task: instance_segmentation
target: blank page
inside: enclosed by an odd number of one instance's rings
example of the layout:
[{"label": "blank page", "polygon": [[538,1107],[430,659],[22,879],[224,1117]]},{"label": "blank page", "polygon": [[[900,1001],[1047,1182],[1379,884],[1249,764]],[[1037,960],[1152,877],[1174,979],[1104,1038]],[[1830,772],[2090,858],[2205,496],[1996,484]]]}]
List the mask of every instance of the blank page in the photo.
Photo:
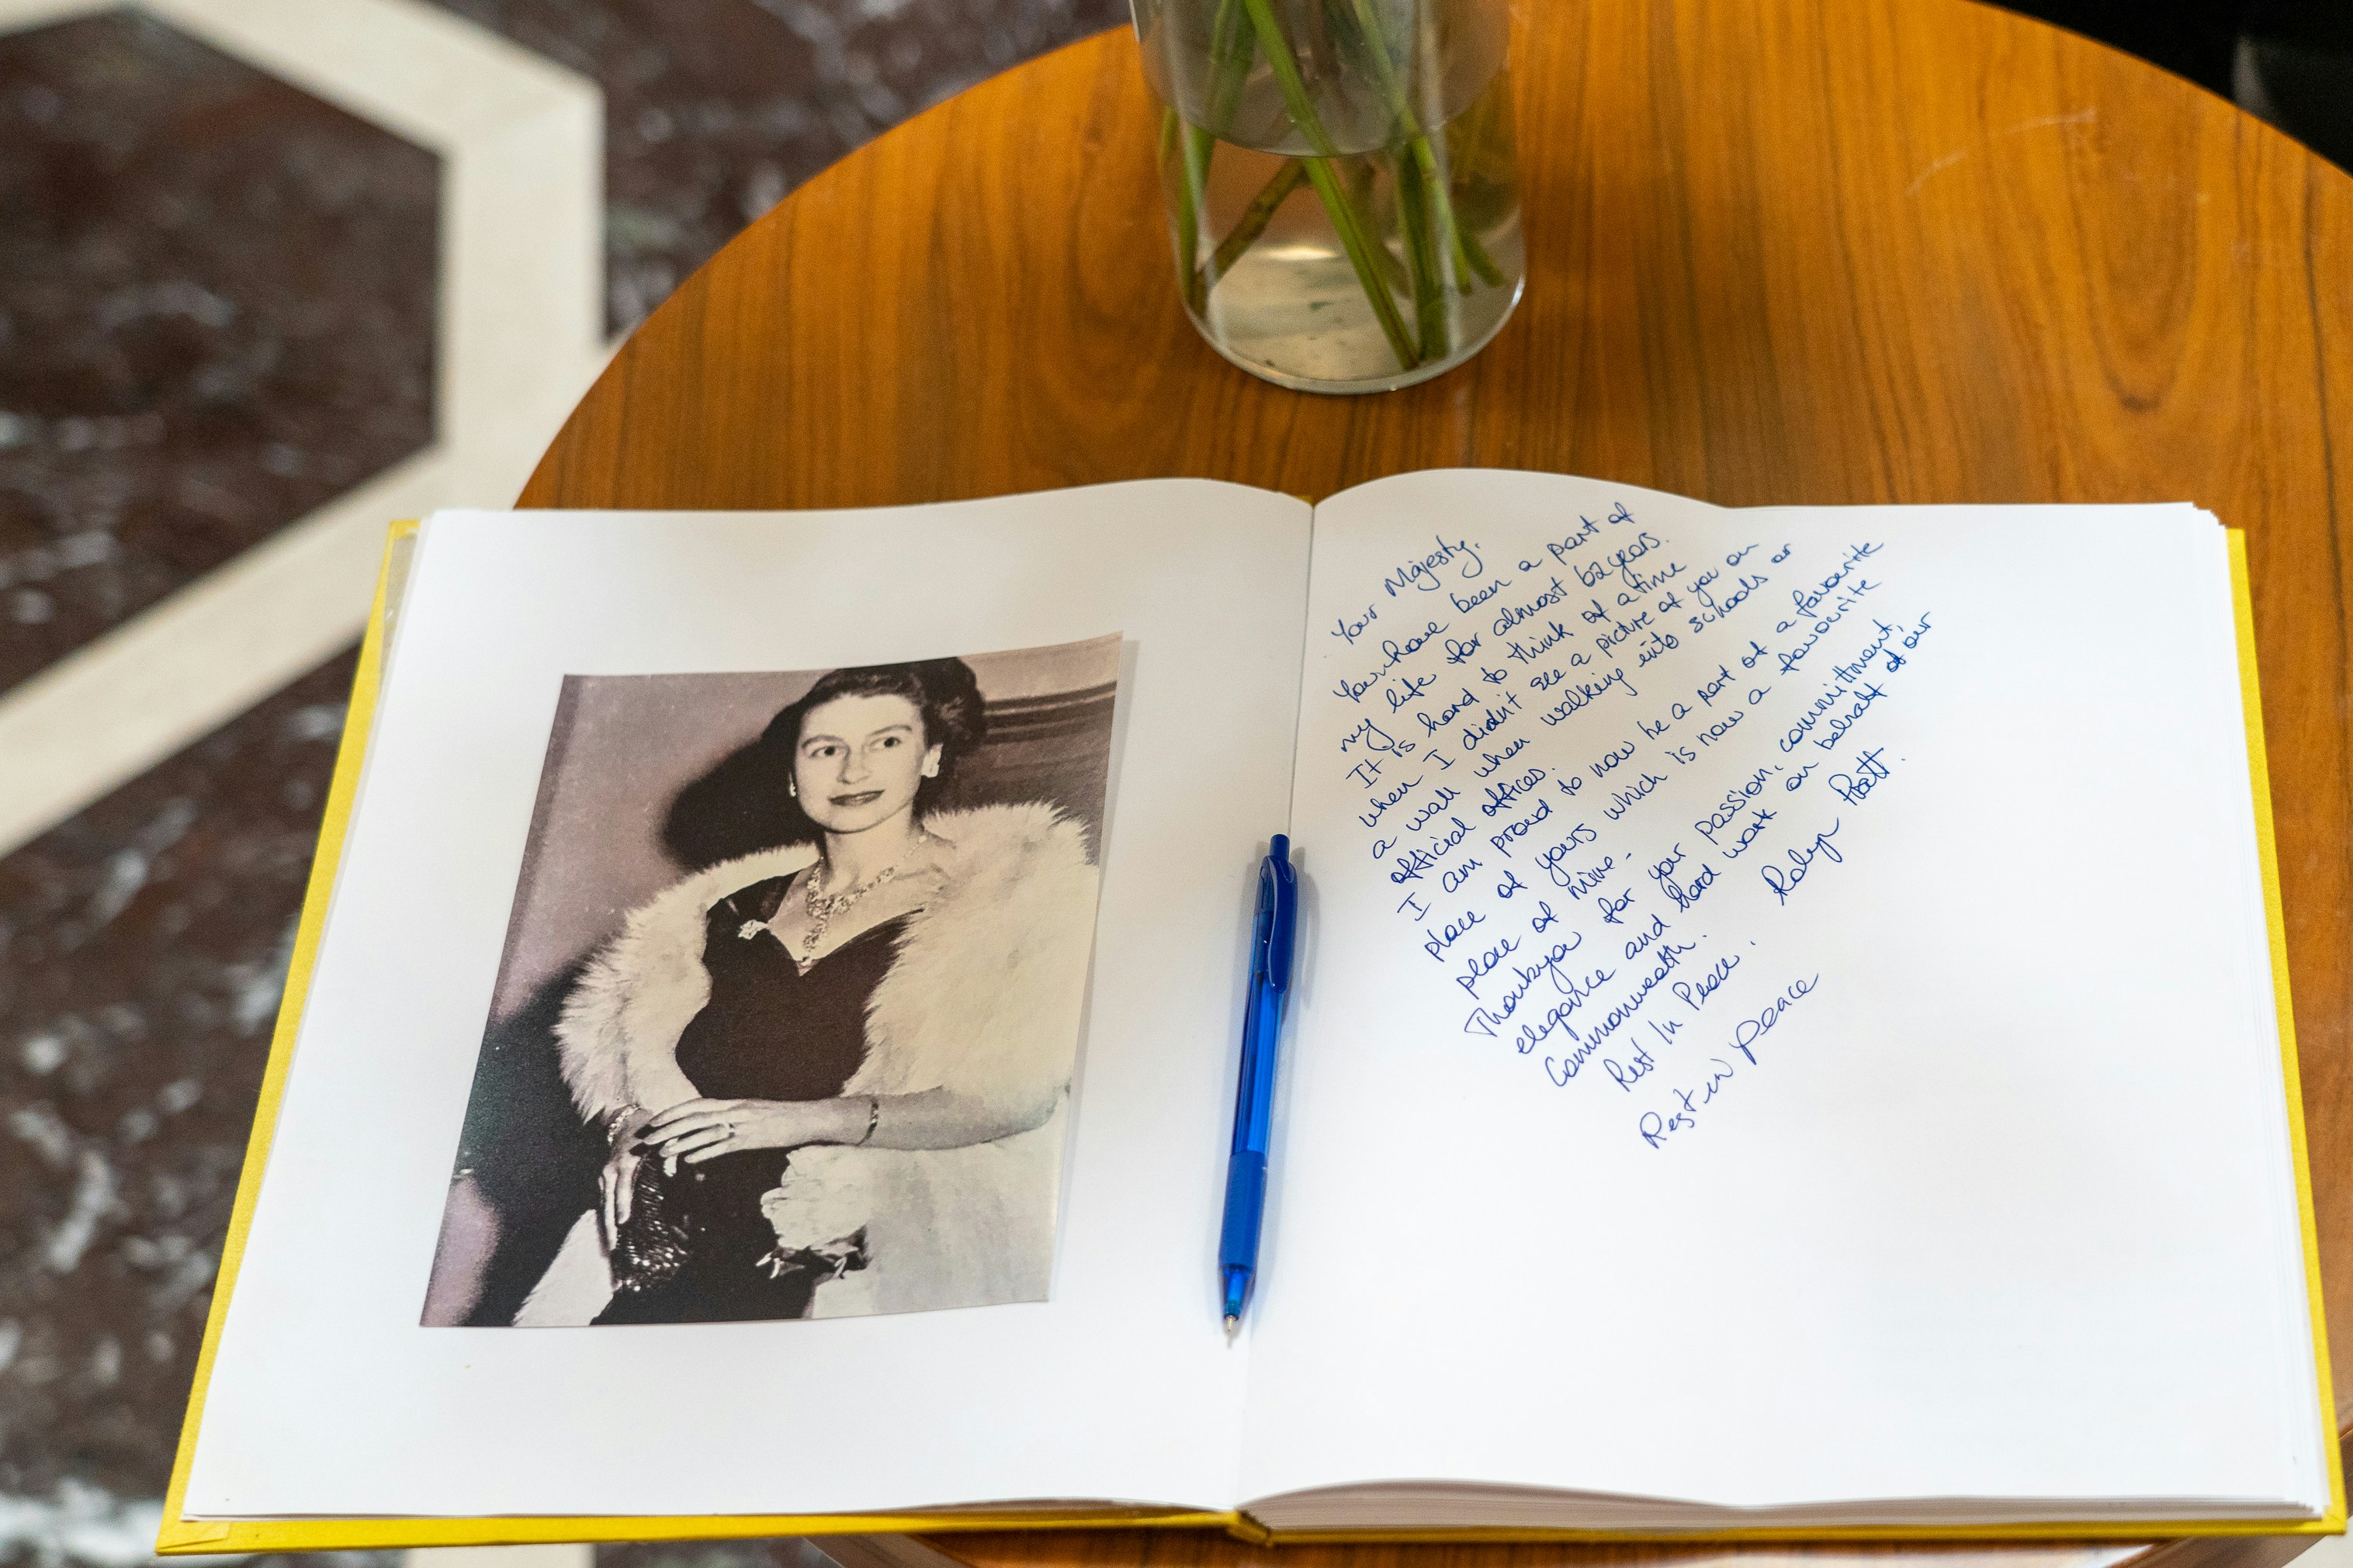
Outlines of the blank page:
[{"label": "blank page", "polygon": [[1250,1386],[1245,1494],[1388,1480],[1488,1481],[1740,1507],[1922,1498],[2241,1500],[2321,1510],[2327,1498],[2221,528],[2190,507],[1723,510],[1622,486],[1523,474],[1424,473],[1368,485],[1319,509],[1295,805],[1307,923]]},{"label": "blank page", "polygon": [[[1286,807],[1309,527],[1304,505],[1238,487],[1180,480],[912,510],[800,514],[443,514],[425,528],[264,1185],[211,1382],[185,1508],[192,1516],[796,1513],[1076,1497],[1225,1507],[1234,1492],[1241,1362],[1219,1332],[1212,1267],[1250,874]],[[1124,637],[1098,928],[1050,1300],[816,1321],[527,1329],[420,1328],[418,1312],[564,677],[818,668],[1058,644],[1112,634]]]}]

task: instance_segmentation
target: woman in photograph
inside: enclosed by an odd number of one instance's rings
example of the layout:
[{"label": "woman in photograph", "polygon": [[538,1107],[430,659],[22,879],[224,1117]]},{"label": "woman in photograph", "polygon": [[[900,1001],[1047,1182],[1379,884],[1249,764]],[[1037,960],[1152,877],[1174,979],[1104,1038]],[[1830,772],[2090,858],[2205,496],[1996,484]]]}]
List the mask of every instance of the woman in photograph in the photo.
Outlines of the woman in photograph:
[{"label": "woman in photograph", "polygon": [[558,1036],[576,1105],[609,1136],[599,1215],[584,1217],[516,1322],[682,1322],[848,1315],[1044,1298],[1050,1264],[1064,1110],[1091,941],[1096,879],[1081,828],[1042,803],[943,812],[933,806],[982,730],[982,700],[969,667],[951,659],[832,671],[775,717],[753,752],[804,824],[788,843],[692,875],[632,914],[568,997]]}]

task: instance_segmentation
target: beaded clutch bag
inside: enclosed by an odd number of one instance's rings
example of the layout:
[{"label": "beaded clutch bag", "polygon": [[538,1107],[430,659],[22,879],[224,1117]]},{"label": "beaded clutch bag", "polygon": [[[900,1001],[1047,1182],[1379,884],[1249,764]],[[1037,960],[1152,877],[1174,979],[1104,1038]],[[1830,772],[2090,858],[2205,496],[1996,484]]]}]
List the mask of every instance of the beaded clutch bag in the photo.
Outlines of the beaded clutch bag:
[{"label": "beaded clutch bag", "polygon": [[620,1226],[610,1258],[615,1292],[628,1294],[651,1289],[672,1279],[684,1267],[689,1255],[688,1226],[678,1178],[665,1173],[660,1161],[649,1159],[638,1163],[632,1186],[629,1217]]}]

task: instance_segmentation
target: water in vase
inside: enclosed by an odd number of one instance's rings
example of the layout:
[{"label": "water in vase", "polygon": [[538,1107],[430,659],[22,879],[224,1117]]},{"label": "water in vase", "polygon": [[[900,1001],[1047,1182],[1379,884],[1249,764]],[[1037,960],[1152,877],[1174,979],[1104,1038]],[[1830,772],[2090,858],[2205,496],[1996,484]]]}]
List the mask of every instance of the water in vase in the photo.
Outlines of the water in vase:
[{"label": "water in vase", "polygon": [[[1525,270],[1510,91],[1496,26],[1480,4],[1423,0],[1152,0],[1145,58],[1166,105],[1159,149],[1182,297],[1198,327],[1220,353],[1250,371],[1285,384],[1331,392],[1374,391],[1412,384],[1461,363],[1494,335],[1518,300]],[[1189,20],[1199,47],[1180,47]]]}]

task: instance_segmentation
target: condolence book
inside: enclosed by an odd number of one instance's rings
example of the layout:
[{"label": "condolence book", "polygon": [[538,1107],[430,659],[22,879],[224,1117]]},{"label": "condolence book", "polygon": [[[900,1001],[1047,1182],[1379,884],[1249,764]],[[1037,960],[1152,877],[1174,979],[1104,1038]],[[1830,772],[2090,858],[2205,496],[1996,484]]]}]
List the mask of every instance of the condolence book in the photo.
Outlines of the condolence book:
[{"label": "condolence book", "polygon": [[[364,663],[162,1538],[174,1551],[1093,1522],[1220,1525],[1252,1535],[2133,1534],[2343,1528],[2242,551],[2190,506],[1725,509],[1597,480],[1462,470],[1383,479],[1324,502],[1177,480],[903,510],[788,514],[445,513],[396,534]],[[1235,1339],[1221,1331],[1215,1263],[1256,867],[1275,832],[1295,841],[1302,916],[1257,1291]]]}]

